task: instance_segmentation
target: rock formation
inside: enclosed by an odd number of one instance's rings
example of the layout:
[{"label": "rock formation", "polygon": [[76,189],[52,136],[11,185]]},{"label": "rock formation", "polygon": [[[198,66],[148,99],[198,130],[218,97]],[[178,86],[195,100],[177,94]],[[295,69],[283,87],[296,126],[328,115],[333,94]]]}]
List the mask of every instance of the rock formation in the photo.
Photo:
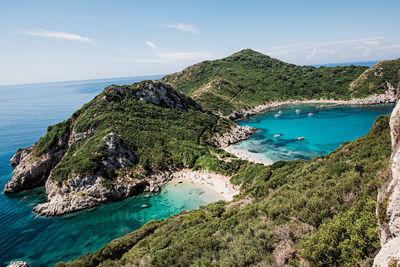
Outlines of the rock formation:
[{"label": "rock formation", "polygon": [[157,82],[148,82],[146,88],[136,93],[137,99],[145,102],[151,104],[157,105],[162,107],[171,108],[182,111],[187,112],[190,107],[198,110],[202,110],[202,107],[196,102],[192,99],[181,93],[174,90],[171,86],[167,85]]},{"label": "rock formation", "polygon": [[246,139],[256,131],[257,129],[254,128],[249,126],[242,126],[244,127],[237,126],[233,126],[230,131],[222,134],[218,134],[213,137],[213,138],[214,143],[217,147],[224,148],[230,145]]},{"label": "rock formation", "polygon": [[381,249],[376,257],[374,261],[374,266],[380,267],[391,266],[399,266],[397,265],[393,265],[396,261],[400,262],[400,141],[400,103],[398,103],[392,112],[390,120],[390,124],[392,144],[392,152],[390,166],[391,173],[389,179],[380,191],[378,195],[378,206],[377,215],[378,215],[381,233]]}]

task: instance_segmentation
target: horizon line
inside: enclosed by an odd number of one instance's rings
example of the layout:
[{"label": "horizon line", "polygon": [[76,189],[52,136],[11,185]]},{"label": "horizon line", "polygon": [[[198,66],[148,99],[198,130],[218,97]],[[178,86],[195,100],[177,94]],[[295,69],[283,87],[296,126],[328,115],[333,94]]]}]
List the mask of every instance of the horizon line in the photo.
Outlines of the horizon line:
[{"label": "horizon line", "polygon": [[[70,82],[91,81],[100,80],[115,79],[134,78],[147,77],[158,76],[162,77],[169,74],[150,74],[148,75],[129,76],[107,77],[101,77],[93,78],[81,79],[63,80],[47,81],[27,82],[19,83],[11,84],[13,83],[7,84],[0,84],[0,87],[13,86],[31,85],[38,84],[59,83],[66,82]],[[339,66],[339,64],[346,64],[353,65],[353,63],[359,63],[376,62],[375,64],[383,60],[365,60],[367,61],[363,61],[341,62],[330,63],[310,64],[296,64],[294,65],[303,66],[309,66],[318,67],[326,65],[333,65],[338,64],[335,66]],[[368,65],[357,65],[360,66],[364,66],[369,67]],[[329,66],[332,67],[336,67],[334,66]],[[289,63],[292,64],[294,63]]]}]

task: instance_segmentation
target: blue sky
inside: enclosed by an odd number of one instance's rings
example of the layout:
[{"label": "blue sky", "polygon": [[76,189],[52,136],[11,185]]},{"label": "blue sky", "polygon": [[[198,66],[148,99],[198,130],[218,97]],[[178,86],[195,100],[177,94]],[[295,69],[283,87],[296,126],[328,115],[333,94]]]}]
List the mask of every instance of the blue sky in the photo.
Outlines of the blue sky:
[{"label": "blue sky", "polygon": [[174,72],[199,61],[224,57],[244,48],[250,48],[291,63],[300,64],[313,64],[380,60],[400,57],[400,0],[360,1],[302,1],[298,0],[260,1],[215,0],[211,1],[133,1],[116,0],[112,1],[90,0],[82,1],[1,0],[0,5],[0,85],[22,83],[163,74]]}]

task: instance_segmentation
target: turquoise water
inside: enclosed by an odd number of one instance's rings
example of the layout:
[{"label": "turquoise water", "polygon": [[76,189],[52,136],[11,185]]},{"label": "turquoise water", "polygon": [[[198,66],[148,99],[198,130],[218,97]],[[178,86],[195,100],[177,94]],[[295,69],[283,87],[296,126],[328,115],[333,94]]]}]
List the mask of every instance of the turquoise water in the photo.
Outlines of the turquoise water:
[{"label": "turquoise water", "polygon": [[37,216],[31,210],[37,204],[46,201],[44,187],[14,195],[4,195],[2,191],[6,183],[11,177],[12,168],[9,164],[9,160],[18,148],[31,145],[41,136],[45,134],[47,126],[61,121],[67,118],[83,104],[89,101],[105,87],[113,83],[118,84],[129,84],[145,79],[156,79],[160,76],[144,77],[66,82],[9,86],[0,86],[0,244],[0,266],[8,264],[10,260],[17,259],[25,260],[33,266],[43,266],[52,265],[59,261],[69,260],[87,252],[97,250],[113,239],[124,235],[138,228],[149,220],[165,218],[171,215],[179,213],[182,209],[194,209],[219,199],[218,195],[200,185],[170,183],[160,194],[143,194],[135,198],[130,198],[123,201],[106,204],[88,211],[84,211],[60,217],[45,218]]},{"label": "turquoise water", "polygon": [[[287,161],[297,159],[308,159],[329,153],[338,147],[345,141],[351,141],[366,134],[371,127],[375,119],[381,115],[390,113],[394,106],[393,104],[389,104],[365,106],[341,106],[330,108],[318,109],[319,104],[304,104],[300,105],[294,105],[273,109],[264,114],[258,115],[237,123],[242,126],[247,125],[259,129],[257,133],[252,136],[248,139],[232,146],[238,149],[247,152],[252,156],[256,158],[267,162],[283,160]],[[297,137],[304,137],[304,140],[297,141]],[[274,116],[281,110],[280,116]],[[279,133],[280,137],[273,137]],[[308,117],[308,113],[314,114]],[[297,108],[300,112],[296,113]]]}]

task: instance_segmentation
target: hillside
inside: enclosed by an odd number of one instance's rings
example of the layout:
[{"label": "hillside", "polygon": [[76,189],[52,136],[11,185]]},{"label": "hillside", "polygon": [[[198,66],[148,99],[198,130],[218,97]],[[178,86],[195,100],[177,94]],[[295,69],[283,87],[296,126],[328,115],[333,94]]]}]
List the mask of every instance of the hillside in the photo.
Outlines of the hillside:
[{"label": "hillside", "polygon": [[[169,83],[175,88],[191,96],[205,108],[221,112],[225,116],[237,110],[250,108],[267,102],[291,99],[350,99],[353,93],[349,89],[350,83],[362,74],[369,67],[355,66],[333,67],[325,67],[299,66],[283,62],[247,48],[223,59],[202,62],[189,67],[180,72],[163,77],[161,81]],[[367,96],[369,92],[360,91],[358,96]]]},{"label": "hillside", "polygon": [[[33,210],[44,215],[58,215],[94,206],[107,201],[120,199],[146,191],[157,191],[170,179],[169,172],[175,169],[192,168],[200,157],[209,153],[210,149],[214,149],[216,134],[227,133],[235,127],[234,123],[203,111],[200,105],[188,97],[174,90],[170,86],[151,81],[144,81],[133,85],[119,86],[110,86],[66,120],[56,125],[49,127],[47,133],[34,146],[18,150],[10,162],[15,166],[12,180],[5,186],[4,193],[14,193],[39,186],[46,185],[49,202],[36,206]],[[249,135],[244,133],[243,138]]]},{"label": "hillside", "polygon": [[365,95],[377,94],[381,94],[387,90],[394,87],[400,87],[400,57],[399,59],[393,60],[383,61],[379,62],[372,67],[367,70],[363,73],[354,81],[350,85],[350,90],[352,91],[352,95],[356,97],[361,97]]},{"label": "hillside", "polygon": [[221,201],[193,211],[184,211],[165,220],[149,222],[139,229],[106,245],[100,251],[84,255],[72,262],[56,264],[58,267],[65,266],[250,266],[299,265],[307,262],[317,266],[369,266],[380,247],[377,220],[375,213],[378,187],[388,177],[388,165],[391,153],[391,143],[389,125],[389,116],[383,116],[378,118],[367,135],[352,142],[345,143],[331,154],[306,161],[278,162],[270,166],[251,164],[239,170],[231,179],[233,183],[242,184],[242,193],[236,201],[229,203]]}]

